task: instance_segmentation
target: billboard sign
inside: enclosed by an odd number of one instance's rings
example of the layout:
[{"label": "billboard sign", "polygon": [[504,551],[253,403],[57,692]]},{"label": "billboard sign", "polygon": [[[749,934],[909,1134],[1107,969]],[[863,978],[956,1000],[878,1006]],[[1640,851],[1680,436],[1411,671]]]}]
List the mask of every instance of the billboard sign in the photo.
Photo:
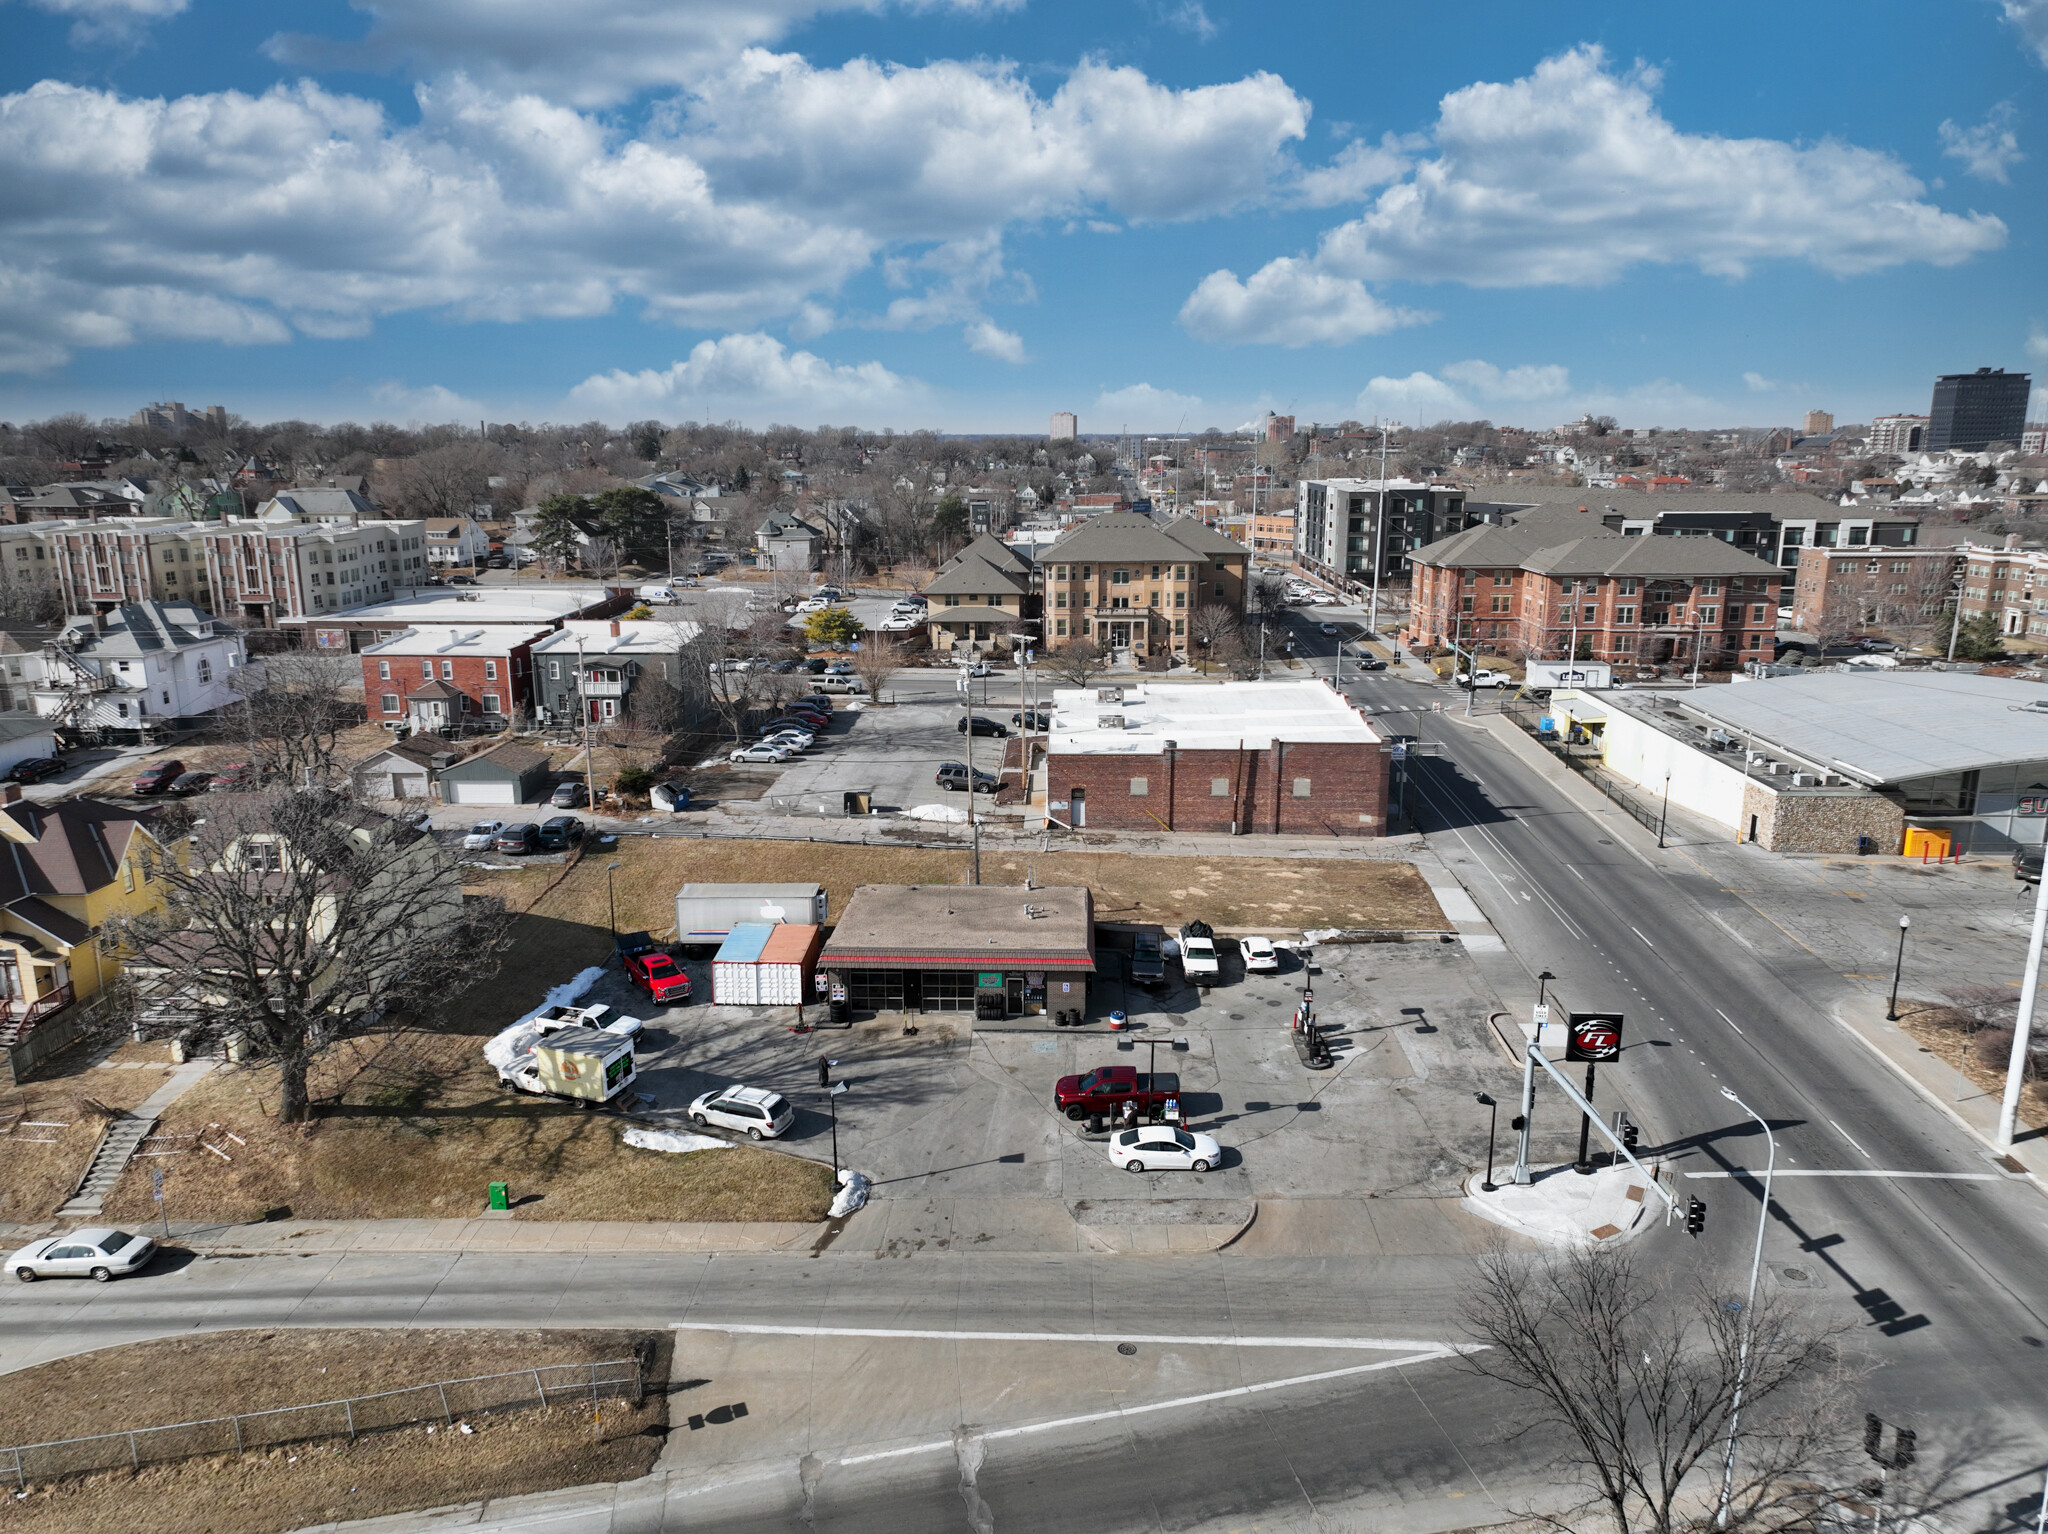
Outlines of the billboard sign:
[{"label": "billboard sign", "polygon": [[1568,1018],[1568,1037],[1565,1058],[1568,1062],[1609,1063],[1619,1058],[1623,1032],[1623,1016],[1618,1014],[1572,1012]]}]

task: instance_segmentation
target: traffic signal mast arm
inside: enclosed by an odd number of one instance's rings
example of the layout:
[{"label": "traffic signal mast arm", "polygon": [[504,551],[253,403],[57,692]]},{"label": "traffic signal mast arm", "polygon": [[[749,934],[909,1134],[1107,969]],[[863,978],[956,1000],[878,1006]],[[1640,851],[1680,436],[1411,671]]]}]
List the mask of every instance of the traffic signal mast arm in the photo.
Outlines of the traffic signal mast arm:
[{"label": "traffic signal mast arm", "polygon": [[1619,1155],[1642,1174],[1647,1185],[1662,1199],[1670,1213],[1678,1213],[1678,1205],[1673,1197],[1601,1119],[1576,1085],[1549,1060],[1543,1056],[1537,1044],[1533,1042],[1527,1048],[1528,1058],[1550,1075],[1571,1102],[1576,1105]]}]

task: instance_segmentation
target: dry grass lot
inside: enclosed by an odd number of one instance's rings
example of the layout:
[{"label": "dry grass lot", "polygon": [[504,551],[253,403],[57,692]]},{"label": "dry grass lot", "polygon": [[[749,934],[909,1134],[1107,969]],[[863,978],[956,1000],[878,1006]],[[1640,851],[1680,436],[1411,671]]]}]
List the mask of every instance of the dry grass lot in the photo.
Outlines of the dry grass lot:
[{"label": "dry grass lot", "polygon": [[667,1422],[667,1335],[570,1331],[404,1331],[338,1332],[282,1330],[179,1337],[109,1349],[11,1374],[0,1402],[0,1443],[39,1441],[360,1395],[436,1381],[563,1363],[619,1359],[652,1347],[652,1389],[638,1410],[623,1401],[605,1402],[600,1431],[588,1403],[461,1417],[473,1432],[412,1426],[361,1438],[324,1440],[242,1455],[224,1454],[31,1486],[29,1497],[0,1496],[0,1532],[21,1534],[257,1534],[499,1496],[643,1476],[658,1457]]},{"label": "dry grass lot", "polygon": [[476,1037],[402,1031],[351,1041],[331,1052],[312,1085],[322,1112],[306,1126],[282,1126],[271,1117],[277,1098],[274,1069],[253,1066],[210,1078],[179,1099],[158,1123],[159,1134],[201,1134],[231,1160],[196,1147],[177,1157],[132,1163],[104,1205],[108,1220],[146,1223],[154,1215],[148,1166],[166,1167],[166,1203],[171,1220],[246,1221],[283,1207],[300,1219],[464,1218],[483,1209],[490,1181],[506,1181],[520,1219],[660,1221],[817,1221],[830,1200],[830,1169],[780,1153],[743,1147],[678,1155],[640,1150],[623,1145],[624,1120],[503,1088],[482,1059]]},{"label": "dry grass lot", "polygon": [[[1901,998],[1898,1009],[1902,1027],[1952,1069],[1960,1066],[1976,1090],[1996,1099],[2004,1090],[2012,1043],[2012,1029],[1979,1027],[1966,1013],[1952,1007]],[[2038,1128],[2048,1124],[2048,1080],[2028,1080],[2022,1087],[2018,1115],[2022,1125]]]},{"label": "dry grass lot", "polygon": [[[1198,916],[1220,927],[1280,931],[1320,928],[1436,929],[1448,925],[1419,873],[1409,864],[1356,859],[1163,857],[1119,853],[983,854],[983,881],[1023,883],[1027,867],[1039,884],[1085,884],[1094,890],[1096,914],[1102,920],[1159,922],[1171,926]],[[826,885],[834,915],[843,910],[854,886],[872,883],[965,883],[970,860],[965,852],[786,841],[713,841],[628,837],[609,848],[594,849],[557,887],[528,908],[525,920],[550,941],[573,941],[572,933],[594,933],[594,943],[576,946],[578,962],[594,962],[609,947],[606,863],[621,861],[616,881],[620,928],[673,935],[675,891],[685,882],[814,882]],[[469,887],[533,901],[539,870],[501,875],[478,873]],[[566,956],[544,965],[514,992],[524,997],[545,971],[550,985],[573,971]],[[542,957],[516,952],[508,975]],[[532,1003],[505,1012],[506,1022]]]},{"label": "dry grass lot", "polygon": [[46,1219],[70,1196],[97,1146],[106,1120],[100,1109],[124,1110],[134,1107],[162,1085],[170,1069],[166,1047],[127,1046],[111,1058],[150,1062],[140,1068],[94,1068],[95,1054],[82,1046],[44,1066],[42,1076],[0,1094],[0,1222],[22,1223]]}]

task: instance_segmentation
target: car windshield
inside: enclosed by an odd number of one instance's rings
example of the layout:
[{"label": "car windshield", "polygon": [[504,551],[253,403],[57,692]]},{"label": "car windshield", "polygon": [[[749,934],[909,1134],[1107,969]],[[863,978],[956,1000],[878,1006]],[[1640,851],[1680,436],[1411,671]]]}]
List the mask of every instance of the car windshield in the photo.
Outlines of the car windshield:
[{"label": "car windshield", "polygon": [[650,974],[667,974],[675,972],[676,966],[671,958],[665,955],[655,955],[645,960],[645,967]]},{"label": "car windshield", "polygon": [[1173,1139],[1184,1150],[1193,1150],[1196,1143],[1192,1135],[1185,1131],[1175,1131]]},{"label": "car windshield", "polygon": [[767,1098],[764,1105],[770,1117],[779,1117],[789,1106],[785,1098],[777,1094]]},{"label": "car windshield", "polygon": [[100,1242],[100,1247],[103,1252],[110,1255],[121,1251],[134,1241],[135,1237],[128,1233],[115,1231]]}]

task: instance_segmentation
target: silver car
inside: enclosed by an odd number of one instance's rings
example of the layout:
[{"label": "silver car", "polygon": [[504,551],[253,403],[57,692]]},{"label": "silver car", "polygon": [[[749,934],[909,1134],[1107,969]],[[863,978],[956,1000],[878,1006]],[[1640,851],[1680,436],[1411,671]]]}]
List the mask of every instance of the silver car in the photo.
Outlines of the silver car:
[{"label": "silver car", "polygon": [[13,1254],[7,1265],[21,1283],[32,1282],[43,1277],[89,1277],[101,1283],[139,1271],[157,1252],[155,1241],[111,1228],[91,1226],[66,1235],[33,1241]]}]

